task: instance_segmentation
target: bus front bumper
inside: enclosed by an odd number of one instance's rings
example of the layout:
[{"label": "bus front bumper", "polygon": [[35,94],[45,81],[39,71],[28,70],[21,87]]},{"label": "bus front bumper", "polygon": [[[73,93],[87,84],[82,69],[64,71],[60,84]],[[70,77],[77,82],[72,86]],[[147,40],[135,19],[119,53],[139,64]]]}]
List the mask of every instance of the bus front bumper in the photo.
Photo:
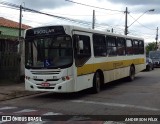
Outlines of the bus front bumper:
[{"label": "bus front bumper", "polygon": [[52,83],[44,82],[43,83],[43,84],[47,83],[45,84],[51,84],[53,85],[42,85],[42,83],[36,84],[38,83],[34,83],[29,80],[25,79],[25,90],[32,91],[47,91],[63,93],[68,92],[75,92],[74,88],[75,86],[74,87],[74,82],[73,78],[69,78],[71,79],[64,81],[59,82],[61,83],[54,83],[54,85]]}]

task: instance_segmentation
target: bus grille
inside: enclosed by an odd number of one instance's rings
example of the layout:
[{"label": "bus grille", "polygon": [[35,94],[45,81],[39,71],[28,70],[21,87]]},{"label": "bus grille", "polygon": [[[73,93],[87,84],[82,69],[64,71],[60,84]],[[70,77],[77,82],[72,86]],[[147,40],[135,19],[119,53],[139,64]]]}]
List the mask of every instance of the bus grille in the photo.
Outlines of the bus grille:
[{"label": "bus grille", "polygon": [[59,74],[61,72],[57,70],[58,71],[31,71],[32,74],[41,75],[46,75],[55,74]]},{"label": "bus grille", "polygon": [[38,87],[38,89],[54,89],[56,87]]},{"label": "bus grille", "polygon": [[[60,79],[47,79],[46,81],[58,81]],[[45,81],[43,79],[34,79],[32,80],[39,81]]]}]

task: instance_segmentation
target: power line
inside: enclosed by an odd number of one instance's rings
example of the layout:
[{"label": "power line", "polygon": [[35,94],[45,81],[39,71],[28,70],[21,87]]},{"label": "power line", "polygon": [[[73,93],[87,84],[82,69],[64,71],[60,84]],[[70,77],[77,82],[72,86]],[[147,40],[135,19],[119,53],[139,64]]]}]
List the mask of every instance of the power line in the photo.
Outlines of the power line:
[{"label": "power line", "polygon": [[13,7],[18,8],[19,8],[19,6],[15,4],[3,1],[1,1],[0,4]]},{"label": "power line", "polygon": [[[89,22],[80,20],[73,19],[66,17],[59,16],[51,14],[50,14],[43,12],[32,9],[26,8],[27,7],[22,7],[22,9],[28,11],[28,12],[32,12],[41,14],[53,17],[60,19],[65,20],[72,22],[78,23],[79,24],[90,25],[93,23]],[[19,6],[15,4],[10,3],[2,1],[1,3],[0,1],[0,4],[12,7],[19,8]]]},{"label": "power line", "polygon": [[[25,12],[28,12],[41,14],[45,15],[59,19],[63,20],[67,21],[65,20],[76,23],[77,24],[89,26],[91,27],[92,25],[92,23],[90,22],[80,20],[68,18],[69,17],[64,17],[51,14],[39,11],[33,9],[25,8],[27,7],[22,7],[22,10],[25,10]],[[0,4],[13,7],[17,9],[18,8],[19,10],[19,6],[15,4],[4,2],[0,2]],[[103,27],[104,29],[104,26],[106,30],[107,28],[108,27],[113,27],[107,24],[102,24],[96,23],[96,26],[99,27]],[[121,28],[120,30],[122,30]]]},{"label": "power line", "polygon": [[[92,14],[91,14],[85,15],[87,14],[83,15],[75,15],[64,13],[66,14],[58,13],[54,13],[55,14],[61,15],[74,16],[92,16]],[[53,14],[53,13],[52,13],[52,14]]]},{"label": "power line", "polygon": [[20,10],[17,8],[13,7],[4,5],[0,5],[0,7],[9,8],[9,9]]},{"label": "power line", "polygon": [[[91,28],[92,24],[93,23],[89,22],[80,20],[68,18],[69,17],[64,17],[51,14],[39,11],[33,9],[25,8],[27,7],[22,7],[22,10],[25,10],[25,12],[37,13],[45,15],[59,19],[63,20],[67,21],[65,20],[79,24],[86,25],[86,26],[90,26]],[[0,2],[0,4],[11,7],[18,9],[19,9],[19,6],[18,5],[6,2],[2,2],[4,1]],[[98,26],[99,26],[103,27],[101,25],[102,25],[102,24],[97,24],[96,22],[97,27]],[[108,26],[108,24],[107,24],[103,24],[103,25],[104,28],[104,25],[107,26],[106,25]],[[117,11],[120,12],[124,12],[122,11]],[[118,10],[114,10],[112,11],[116,11]],[[110,9],[105,9],[108,10]]]},{"label": "power line", "polygon": [[73,23],[73,22],[77,24],[89,26],[90,26],[90,28],[92,23],[90,22],[84,21],[73,19],[72,19],[65,17],[58,16],[50,14],[43,12],[33,10],[35,11],[31,10],[30,10],[27,8],[28,9],[24,8],[26,11],[30,12],[34,13],[32,12],[41,14],[45,15],[56,18],[61,20],[68,21]]},{"label": "power line", "polygon": [[66,1],[77,4],[90,7],[101,9],[111,11],[123,12],[125,11],[116,10],[108,9],[94,6],[81,3],[69,0],[64,0]]},{"label": "power line", "polygon": [[91,25],[93,23],[89,22],[80,20],[73,19],[66,17],[59,16],[51,14],[50,14],[43,12],[32,9],[26,8],[27,7],[22,7],[22,9],[27,11],[41,14],[46,15],[52,17],[54,17],[60,19],[69,21],[73,22],[87,25]]},{"label": "power line", "polygon": [[142,26],[150,30],[156,30],[151,28],[150,28],[142,24],[132,16],[129,14],[130,18],[131,17],[138,23]]},{"label": "power line", "polygon": [[107,15],[105,14],[110,15],[114,15],[123,14],[119,12],[116,12],[112,13],[114,12],[109,12],[96,10],[96,13],[103,13],[103,15]]}]

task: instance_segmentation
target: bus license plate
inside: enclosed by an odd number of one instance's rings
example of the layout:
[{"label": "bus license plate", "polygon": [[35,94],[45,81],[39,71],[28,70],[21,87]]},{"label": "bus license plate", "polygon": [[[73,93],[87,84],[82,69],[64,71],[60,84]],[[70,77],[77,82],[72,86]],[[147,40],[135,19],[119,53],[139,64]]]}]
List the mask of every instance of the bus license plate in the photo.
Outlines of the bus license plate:
[{"label": "bus license plate", "polygon": [[49,87],[50,85],[50,83],[46,82],[42,83],[41,82],[41,86],[45,87]]}]

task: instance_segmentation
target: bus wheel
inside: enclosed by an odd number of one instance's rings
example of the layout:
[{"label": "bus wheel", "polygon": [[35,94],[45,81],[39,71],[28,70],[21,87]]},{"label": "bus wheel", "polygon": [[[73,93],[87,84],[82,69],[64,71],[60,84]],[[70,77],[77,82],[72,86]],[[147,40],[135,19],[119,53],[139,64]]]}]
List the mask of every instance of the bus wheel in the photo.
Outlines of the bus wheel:
[{"label": "bus wheel", "polygon": [[96,72],[93,79],[93,93],[97,93],[100,92],[100,85],[101,81],[100,77],[100,73]]},{"label": "bus wheel", "polygon": [[133,66],[131,66],[130,69],[130,74],[128,78],[129,81],[133,81],[135,77],[135,70]]},{"label": "bus wheel", "polygon": [[151,66],[148,65],[147,67],[147,71],[151,71],[152,70]]}]

